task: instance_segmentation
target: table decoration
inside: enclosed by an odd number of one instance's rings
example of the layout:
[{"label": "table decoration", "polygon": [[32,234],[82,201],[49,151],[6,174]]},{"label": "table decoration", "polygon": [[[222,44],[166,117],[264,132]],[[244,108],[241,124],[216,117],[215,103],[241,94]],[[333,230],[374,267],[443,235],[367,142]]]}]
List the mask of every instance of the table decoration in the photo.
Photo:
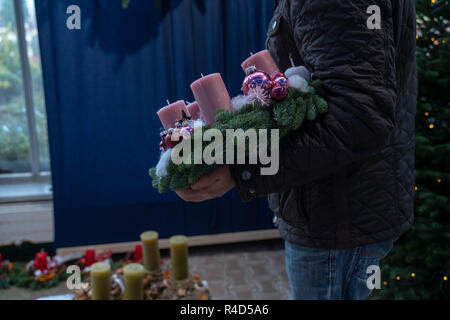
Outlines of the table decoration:
[{"label": "table decoration", "polygon": [[[154,272],[144,271],[143,280],[143,300],[211,300],[211,295],[206,282],[202,280],[197,274],[191,273],[184,281],[176,281],[172,279],[171,270],[170,266],[162,265],[161,270]],[[112,300],[124,300],[125,282],[125,267],[117,268],[110,277],[110,296]],[[81,284],[81,288],[75,290],[73,300],[92,300],[93,291],[92,284],[88,279]]]},{"label": "table decoration", "polygon": [[22,263],[18,262],[14,264],[9,276],[12,285],[24,288],[29,288],[34,290],[50,288],[57,285],[58,283],[67,279],[65,260],[58,256],[50,257],[47,252],[43,251],[36,253],[35,258],[27,263]]}]

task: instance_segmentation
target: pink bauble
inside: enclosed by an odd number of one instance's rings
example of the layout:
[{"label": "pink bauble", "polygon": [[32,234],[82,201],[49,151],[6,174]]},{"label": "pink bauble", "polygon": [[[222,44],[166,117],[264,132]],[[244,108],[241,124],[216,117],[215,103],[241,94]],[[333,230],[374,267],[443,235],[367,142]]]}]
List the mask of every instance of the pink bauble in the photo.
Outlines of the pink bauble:
[{"label": "pink bauble", "polygon": [[273,86],[271,92],[271,96],[274,100],[281,101],[285,100],[287,98],[289,85],[289,81],[287,77],[282,73],[280,72],[276,72],[272,77],[271,82],[272,80]]},{"label": "pink bauble", "polygon": [[249,92],[254,89],[259,88],[269,91],[272,87],[272,82],[269,75],[268,76],[265,72],[259,71],[255,71],[249,74],[248,74],[243,83],[243,87],[242,87],[244,94],[244,95],[248,95]]},{"label": "pink bauble", "polygon": [[180,132],[180,136],[184,139],[190,139],[190,138],[194,132],[194,128],[189,125],[187,125],[183,127]]}]

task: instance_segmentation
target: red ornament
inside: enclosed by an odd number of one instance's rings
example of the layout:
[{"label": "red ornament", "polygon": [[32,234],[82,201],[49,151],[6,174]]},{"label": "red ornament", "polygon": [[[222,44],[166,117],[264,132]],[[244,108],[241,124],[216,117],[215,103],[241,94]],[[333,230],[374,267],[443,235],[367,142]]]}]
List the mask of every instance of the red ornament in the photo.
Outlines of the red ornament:
[{"label": "red ornament", "polygon": [[175,147],[180,141],[179,136],[177,140],[175,135],[173,138],[172,136],[173,132],[172,134],[167,134],[164,139],[165,144],[169,150]]},{"label": "red ornament", "polygon": [[242,88],[244,93],[244,95],[248,95],[250,91],[260,88],[264,90],[265,91],[270,91],[273,85],[269,75],[268,75],[264,72],[260,71],[256,71],[252,70],[247,76],[244,80]]},{"label": "red ornament", "polygon": [[95,255],[95,251],[93,250],[86,250],[85,253],[84,261],[85,263],[85,267],[89,267],[95,263],[96,261]]},{"label": "red ornament", "polygon": [[172,138],[172,133],[166,133],[166,134],[162,136],[162,140],[160,143],[160,148],[162,151],[166,151],[173,148],[174,147],[180,142],[178,141],[173,141]]},{"label": "red ornament", "polygon": [[141,261],[143,259],[142,246],[143,245],[136,245],[134,253],[134,258],[133,262],[136,262],[134,263]]},{"label": "red ornament", "polygon": [[37,270],[43,271],[47,270],[47,260],[48,254],[45,252],[40,252],[36,254],[35,258],[34,265]]},{"label": "red ornament", "polygon": [[286,99],[288,94],[289,82],[288,78],[282,73],[280,72],[276,72],[272,77],[271,81],[272,81],[273,85],[271,93],[271,97],[275,100],[280,101],[282,101]]},{"label": "red ornament", "polygon": [[184,139],[190,139],[190,138],[194,132],[194,128],[188,124],[186,122],[182,127],[180,123],[180,126],[174,129],[169,129],[168,132],[164,132],[161,136],[162,141],[161,141],[160,145],[160,149],[164,151],[166,151],[173,148]]}]

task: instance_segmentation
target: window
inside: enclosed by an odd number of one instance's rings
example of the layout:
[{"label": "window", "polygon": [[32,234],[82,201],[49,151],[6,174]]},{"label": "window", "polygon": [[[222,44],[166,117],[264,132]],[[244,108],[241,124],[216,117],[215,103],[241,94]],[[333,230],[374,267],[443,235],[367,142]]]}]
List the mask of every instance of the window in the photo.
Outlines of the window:
[{"label": "window", "polygon": [[31,182],[48,182],[50,178],[50,168],[48,140],[43,83],[34,0],[0,0],[0,184],[4,186],[5,184]]},{"label": "window", "polygon": [[50,166],[44,93],[34,0],[0,0],[0,204],[6,202],[17,202],[41,200],[48,200],[52,198],[52,193],[50,183]]}]

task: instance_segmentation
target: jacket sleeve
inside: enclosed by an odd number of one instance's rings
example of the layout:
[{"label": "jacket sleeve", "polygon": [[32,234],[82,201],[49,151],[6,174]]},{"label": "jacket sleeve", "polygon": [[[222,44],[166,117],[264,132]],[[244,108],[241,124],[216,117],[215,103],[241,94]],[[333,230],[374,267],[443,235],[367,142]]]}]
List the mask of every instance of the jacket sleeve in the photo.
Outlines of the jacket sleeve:
[{"label": "jacket sleeve", "polygon": [[[272,193],[284,192],[298,186],[334,173],[355,161],[359,161],[378,152],[384,144],[388,143],[395,123],[395,111],[396,103],[394,49],[390,1],[355,1],[302,0],[293,14],[290,22],[299,54],[303,57],[306,66],[313,70],[315,79],[321,79],[323,86],[323,97],[329,104],[329,112],[312,122],[305,121],[298,131],[291,133],[280,141],[279,170],[277,174],[269,176],[261,175],[260,165],[231,165],[230,170],[243,201],[247,201]],[[367,20],[370,16],[367,12],[367,8],[375,3],[381,8],[381,29],[370,30],[367,25]],[[270,48],[275,51],[283,48]]]}]

